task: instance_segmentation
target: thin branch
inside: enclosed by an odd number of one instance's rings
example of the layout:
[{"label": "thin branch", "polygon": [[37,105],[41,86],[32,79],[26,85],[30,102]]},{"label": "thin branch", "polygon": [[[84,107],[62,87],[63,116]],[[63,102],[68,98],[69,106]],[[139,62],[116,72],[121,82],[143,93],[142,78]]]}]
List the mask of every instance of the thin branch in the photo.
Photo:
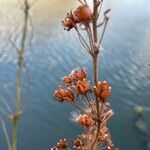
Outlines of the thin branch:
[{"label": "thin branch", "polygon": [[0,111],[5,115],[7,115],[5,116],[9,118],[9,116],[10,116],[8,112],[6,111],[0,106]]},{"label": "thin branch", "polygon": [[31,26],[31,33],[30,37],[32,37],[33,39],[34,33],[34,29],[32,21],[30,14],[29,13],[29,17],[27,18],[29,18],[29,22]]},{"label": "thin branch", "polygon": [[12,111],[10,107],[4,98],[4,96],[3,98],[0,94],[0,96],[4,104],[7,108],[10,113],[12,113]]},{"label": "thin branch", "polygon": [[97,28],[102,26],[104,24],[105,20],[105,17],[102,22],[97,25]]},{"label": "thin branch", "polygon": [[98,50],[100,46],[101,45],[104,34],[108,23],[109,18],[106,18],[105,21],[104,27],[102,33],[98,46]]},{"label": "thin branch", "polygon": [[97,4],[97,0],[93,0],[93,23],[92,21],[93,29],[93,39],[94,43],[97,43],[97,19],[98,13]]},{"label": "thin branch", "polygon": [[86,4],[81,1],[83,0],[77,0],[83,5],[84,5]]},{"label": "thin branch", "polygon": [[86,5],[87,5],[87,1],[85,0],[83,0],[85,4]]},{"label": "thin branch", "polygon": [[81,43],[88,52],[90,49],[90,48],[87,43],[83,37],[80,33],[77,27],[75,27],[75,29],[77,32]]},{"label": "thin branch", "polygon": [[[21,110],[20,111],[21,107],[21,98],[22,90],[21,92],[22,88],[22,73],[24,61],[24,57],[25,49],[26,40],[28,25],[28,18],[29,14],[30,6],[28,2],[28,0],[24,0],[24,24],[22,30],[21,47],[20,51],[18,53],[18,64],[17,79],[17,83],[16,100],[16,110],[15,114],[18,114]],[[20,118],[20,114],[19,116],[17,115],[15,119],[14,121],[13,119],[13,125],[12,138],[12,142],[11,146],[12,150],[17,150],[17,146],[18,132],[18,127]]]},{"label": "thin branch", "polygon": [[9,36],[9,40],[13,47],[16,49],[17,53],[19,53],[19,49],[16,45]]},{"label": "thin branch", "polygon": [[92,110],[93,110],[93,107],[87,95],[85,95],[85,97],[88,103]]},{"label": "thin branch", "polygon": [[100,16],[103,4],[103,0],[101,0],[100,3],[100,8],[99,6],[98,14],[97,18]]},{"label": "thin branch", "polygon": [[[5,89],[9,95],[11,99],[15,101],[15,97],[13,96],[8,88],[8,84],[4,86]],[[14,82],[10,83],[13,84],[13,83]],[[9,84],[9,86],[10,86],[10,85]]]},{"label": "thin branch", "polygon": [[79,110],[85,114],[89,115],[92,119],[97,121],[98,119],[93,116],[85,111],[83,111],[85,110],[81,108],[80,105],[79,106],[76,102],[72,103],[75,105],[73,106],[76,106]]},{"label": "thin branch", "polygon": [[1,119],[1,125],[5,138],[8,148],[8,150],[11,150],[11,144],[9,136],[7,130],[5,122],[1,117],[0,121]]},{"label": "thin branch", "polygon": [[89,51],[92,55],[94,53],[93,48],[93,41],[91,29],[89,24],[86,24],[85,26],[85,30],[89,39],[90,47]]},{"label": "thin branch", "polygon": [[[28,87],[28,97],[30,94],[30,73],[28,72],[30,72],[29,69],[29,68],[26,63],[24,59],[23,62],[23,63],[25,67],[27,75]],[[14,48],[16,49],[17,53],[19,53],[19,49],[16,45],[12,40],[10,37],[9,40]]]}]

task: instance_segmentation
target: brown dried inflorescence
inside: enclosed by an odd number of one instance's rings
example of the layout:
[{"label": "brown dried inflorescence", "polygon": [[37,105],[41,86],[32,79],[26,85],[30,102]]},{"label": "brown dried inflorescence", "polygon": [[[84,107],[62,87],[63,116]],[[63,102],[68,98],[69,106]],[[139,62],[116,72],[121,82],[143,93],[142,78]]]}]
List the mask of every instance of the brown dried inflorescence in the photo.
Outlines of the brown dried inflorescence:
[{"label": "brown dried inflorescence", "polygon": [[74,96],[72,92],[68,89],[61,87],[59,87],[59,89],[55,91],[54,96],[54,98],[58,100],[60,102],[64,102],[64,100],[65,100],[69,102],[73,102],[74,100]]},{"label": "brown dried inflorescence", "polygon": [[90,86],[89,82],[85,79],[81,80],[83,81],[78,81],[74,87],[74,89],[78,94],[85,95],[90,91]]},{"label": "brown dried inflorescence", "polygon": [[[90,55],[92,59],[93,70],[92,75],[93,73],[93,83],[89,82],[88,77],[87,71],[81,67],[72,71],[69,75],[62,77],[63,82],[61,86],[56,90],[54,94],[54,98],[58,101],[62,103],[66,101],[75,106],[80,112],[78,115],[76,115],[74,120],[84,129],[84,132],[79,135],[73,142],[68,142],[64,140],[59,141],[54,148],[58,150],[66,149],[70,148],[74,148],[77,150],[99,150],[103,149],[110,150],[115,150],[115,148],[112,141],[111,136],[107,127],[108,121],[112,116],[114,114],[113,111],[107,103],[107,101],[111,94],[111,88],[107,82],[98,80],[98,55],[100,51],[100,48],[107,24],[109,19],[108,14],[110,12],[110,8],[103,12],[104,19],[103,17],[102,22],[98,23],[101,10],[103,4],[103,0],[93,0],[93,7],[92,11],[88,5],[86,0],[77,0],[81,3],[75,10],[74,12],[70,11],[62,23],[64,29],[68,30],[75,29],[75,30],[82,45],[87,51]],[[103,27],[101,31],[102,32],[100,36],[98,36],[98,27]]]},{"label": "brown dried inflorescence", "polygon": [[93,122],[93,120],[89,115],[83,114],[84,115],[79,115],[76,119],[77,123],[81,125],[82,126],[87,128],[91,126]]},{"label": "brown dried inflorescence", "polygon": [[110,96],[111,92],[111,88],[106,81],[102,81],[104,82],[98,82],[96,86],[95,87],[95,92],[98,97],[102,100],[105,100]]},{"label": "brown dried inflorescence", "polygon": [[[96,86],[93,85],[89,83],[87,77],[87,72],[84,68],[79,68],[74,70],[68,75],[61,79],[63,80],[63,85],[62,85],[55,91],[54,96],[56,100],[62,103],[62,102],[67,101],[69,102],[81,110],[81,114],[77,115],[75,119],[75,120],[81,127],[86,128],[86,134],[84,134],[78,137],[76,141],[73,142],[74,146],[77,150],[88,150],[88,146],[92,143],[94,138],[96,135],[97,121],[101,121],[101,128],[98,134],[98,143],[105,143],[108,148],[114,148],[109,131],[107,127],[107,123],[108,121],[112,116],[114,114],[113,111],[106,102],[111,93],[111,89],[109,85],[106,81],[99,81]],[[99,114],[100,118],[97,118],[97,104],[95,98],[96,95],[100,103],[99,104],[100,109]],[[58,146],[59,145],[66,142],[67,141],[61,140],[62,141],[57,143],[57,149],[59,149]],[[89,145],[86,144],[89,143]]]},{"label": "brown dried inflorescence", "polygon": [[68,31],[74,27],[77,22],[76,16],[72,13],[72,11],[69,12],[71,13],[67,13],[67,16],[63,22],[62,20],[62,23],[64,27],[64,29],[68,30]]},{"label": "brown dried inflorescence", "polygon": [[76,10],[75,12],[76,18],[77,18],[79,23],[87,23],[91,21],[92,17],[92,12],[90,8],[88,6],[84,5],[83,6],[79,6]]},{"label": "brown dried inflorescence", "polygon": [[87,72],[82,68],[72,71],[72,75],[73,74],[75,79],[78,80],[82,81],[83,79],[87,78]]},{"label": "brown dried inflorescence", "polygon": [[91,9],[87,6],[86,5],[82,5],[80,6],[76,9],[74,13],[73,14],[71,10],[69,14],[68,12],[67,15],[64,21],[62,21],[63,27],[64,25],[64,29],[68,30],[68,31],[74,27],[77,25],[75,24],[82,24],[89,23],[91,21],[92,17],[92,13]]},{"label": "brown dried inflorescence", "polygon": [[66,139],[60,139],[58,143],[57,141],[57,144],[52,148],[50,149],[53,150],[63,150],[64,148],[64,150],[68,148],[68,143]]},{"label": "brown dried inflorescence", "polygon": [[78,150],[83,150],[83,148],[82,148],[84,145],[84,143],[78,138],[73,141],[74,148],[76,148]]},{"label": "brown dried inflorescence", "polygon": [[70,85],[72,84],[74,79],[72,75],[72,74],[69,75],[64,77],[63,80],[65,84]]}]

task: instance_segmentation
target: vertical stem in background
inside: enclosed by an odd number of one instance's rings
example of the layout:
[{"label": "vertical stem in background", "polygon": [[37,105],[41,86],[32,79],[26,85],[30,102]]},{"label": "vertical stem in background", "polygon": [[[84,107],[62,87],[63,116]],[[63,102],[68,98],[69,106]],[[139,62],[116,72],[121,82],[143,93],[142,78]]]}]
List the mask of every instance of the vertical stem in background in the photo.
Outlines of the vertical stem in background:
[{"label": "vertical stem in background", "polygon": [[20,106],[21,98],[21,94],[22,78],[22,73],[24,58],[25,44],[27,31],[28,17],[28,10],[29,12],[28,1],[26,0],[24,2],[24,14],[25,12],[24,21],[23,29],[22,33],[23,33],[21,41],[21,48],[19,52],[18,53],[18,63],[17,80],[17,84],[16,101],[16,109],[15,113],[13,117],[13,123],[12,121],[13,126],[12,137],[12,146],[11,144],[12,150],[17,150],[17,145],[18,133],[18,129],[20,117],[21,108]]}]

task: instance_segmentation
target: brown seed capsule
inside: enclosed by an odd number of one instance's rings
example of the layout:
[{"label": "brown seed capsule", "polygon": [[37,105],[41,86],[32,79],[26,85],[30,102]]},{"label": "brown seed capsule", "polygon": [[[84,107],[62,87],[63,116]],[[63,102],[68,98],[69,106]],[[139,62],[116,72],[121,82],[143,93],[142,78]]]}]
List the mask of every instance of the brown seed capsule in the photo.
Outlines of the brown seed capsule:
[{"label": "brown seed capsule", "polygon": [[74,74],[76,80],[80,80],[81,81],[85,78],[87,77],[87,72],[83,69],[82,68],[78,70],[75,70],[73,74]]},{"label": "brown seed capsule", "polygon": [[82,149],[80,148],[84,145],[83,144],[81,140],[77,138],[77,139],[73,141],[74,147],[78,149]]},{"label": "brown seed capsule", "polygon": [[89,82],[85,79],[82,80],[84,81],[79,81],[77,82],[75,88],[74,86],[75,91],[79,94],[85,95],[90,91],[90,87]]},{"label": "brown seed capsule", "polygon": [[108,98],[110,96],[111,92],[111,87],[106,83],[108,82],[104,81],[102,82],[98,82],[97,86],[95,88],[96,95],[101,99],[103,100],[107,100],[105,99]]},{"label": "brown seed capsule", "polygon": [[70,90],[66,90],[66,95],[64,97],[65,100],[69,102],[74,102],[74,95],[73,94]]},{"label": "brown seed capsule", "polygon": [[68,101],[69,102],[73,102],[74,101],[74,97],[73,93],[69,90],[62,87],[59,88],[59,89],[55,91],[54,96],[58,101],[62,103],[64,100]]},{"label": "brown seed capsule", "polygon": [[73,14],[70,10],[70,13],[67,13],[67,16],[63,22],[62,20],[62,23],[66,30],[68,30],[68,31],[74,27],[77,22],[76,16],[74,15]]},{"label": "brown seed capsule", "polygon": [[62,22],[62,23],[66,30],[68,30],[68,31],[74,27],[74,25],[72,21],[73,20],[71,20],[68,18],[67,18],[63,21]]},{"label": "brown seed capsule", "polygon": [[62,139],[57,143],[56,148],[61,149],[66,149],[68,147],[68,143],[67,143],[66,139]]},{"label": "brown seed capsule", "polygon": [[55,98],[60,102],[62,103],[64,100],[64,98],[66,94],[65,88],[64,90],[61,86],[59,89],[55,91],[54,95],[54,99]]},{"label": "brown seed capsule", "polygon": [[63,80],[65,84],[69,85],[73,83],[73,77],[70,73],[70,75],[64,77]]},{"label": "brown seed capsule", "polygon": [[87,6],[80,6],[76,9],[75,13],[76,17],[77,17],[79,22],[82,23],[86,23],[90,21],[92,17],[92,13],[89,7]]},{"label": "brown seed capsule", "polygon": [[87,115],[83,114],[85,115],[81,115],[77,117],[77,122],[81,125],[85,127],[90,127],[91,126],[93,121],[91,117]]}]

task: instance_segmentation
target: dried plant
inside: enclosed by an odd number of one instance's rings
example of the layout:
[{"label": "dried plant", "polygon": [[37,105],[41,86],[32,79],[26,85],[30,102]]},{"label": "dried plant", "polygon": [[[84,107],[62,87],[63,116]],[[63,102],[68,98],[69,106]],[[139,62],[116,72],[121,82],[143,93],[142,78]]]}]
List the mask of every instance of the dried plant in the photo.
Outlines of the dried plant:
[{"label": "dried plant", "polygon": [[25,57],[26,45],[28,26],[28,22],[30,18],[29,11],[31,7],[31,4],[29,4],[28,0],[18,0],[22,10],[23,10],[24,14],[24,18],[23,22],[21,39],[20,48],[18,48],[16,44],[11,38],[11,36],[9,36],[9,41],[15,49],[17,53],[17,66],[16,89],[16,98],[13,97],[13,96],[7,87],[6,85],[5,87],[11,99],[15,100],[15,110],[13,110],[11,106],[10,107],[6,100],[2,97],[1,98],[3,101],[8,110],[8,112],[4,109],[1,107],[0,106],[0,111],[7,117],[8,117],[11,122],[12,126],[12,134],[10,139],[10,136],[8,134],[4,119],[1,116],[1,126],[3,130],[8,148],[8,150],[17,150],[18,148],[18,129],[21,117],[22,117],[23,111],[21,104],[22,104],[21,100],[22,90],[22,83],[23,67],[25,67],[27,75],[28,81],[28,96],[29,94],[30,88],[29,69],[25,61],[24,57]]},{"label": "dried plant", "polygon": [[[111,136],[107,127],[107,123],[111,116],[114,114],[107,101],[111,93],[111,88],[106,81],[101,81],[98,74],[98,57],[100,53],[102,40],[106,29],[107,25],[109,19],[108,14],[110,11],[110,9],[104,10],[102,22],[98,23],[101,13],[103,4],[103,0],[93,0],[93,11],[89,6],[86,0],[78,0],[80,4],[78,8],[73,12],[72,10],[68,13],[64,21],[62,21],[65,30],[69,31],[73,29],[77,32],[78,37],[85,50],[89,53],[92,58],[93,70],[93,84],[88,81],[87,71],[83,68],[79,68],[74,70],[68,75],[63,78],[63,84],[56,90],[54,94],[54,98],[58,101],[62,103],[65,101],[73,105],[80,110],[80,114],[75,117],[75,121],[81,126],[83,127],[84,131],[80,136],[79,134],[75,140],[69,141],[65,139],[61,139],[51,150],[56,150],[74,148],[78,150],[94,150],[101,149],[114,150],[116,149],[112,141]],[[102,30],[100,37],[98,35],[98,29],[101,28]],[[86,32],[86,37],[82,35]]]},{"label": "dried plant", "polygon": [[11,118],[13,127],[12,137],[12,141],[11,150],[17,150],[18,128],[19,123],[20,119],[21,116],[23,112],[22,113],[20,102],[21,104],[21,95],[22,91],[21,93],[22,79],[22,73],[24,61],[25,45],[27,32],[28,20],[30,6],[29,5],[28,0],[25,0],[24,3],[24,15],[25,13],[24,18],[24,24],[22,34],[23,32],[21,42],[21,48],[18,52],[18,64],[17,79],[17,83],[16,100],[16,110],[14,114],[13,114]]}]

